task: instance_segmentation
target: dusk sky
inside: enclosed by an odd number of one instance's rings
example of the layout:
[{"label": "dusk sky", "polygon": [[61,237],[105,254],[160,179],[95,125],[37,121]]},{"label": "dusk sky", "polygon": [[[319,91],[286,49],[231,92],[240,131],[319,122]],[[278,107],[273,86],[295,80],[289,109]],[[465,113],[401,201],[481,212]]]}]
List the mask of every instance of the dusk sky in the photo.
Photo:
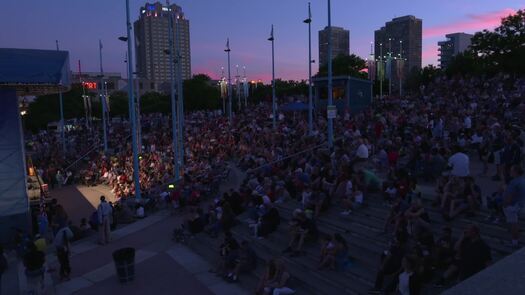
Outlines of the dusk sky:
[{"label": "dusk sky", "polygon": [[[286,79],[306,79],[308,54],[307,39],[307,25],[301,21],[307,17],[307,0],[177,0],[176,4],[180,5],[190,22],[192,74],[205,73],[215,78],[219,78],[222,66],[226,67],[226,56],[223,50],[228,36],[232,50],[232,69],[235,74],[235,65],[246,66],[248,79],[268,81],[271,76],[271,46],[267,40],[272,22],[275,28],[276,77]],[[77,71],[77,61],[81,60],[83,71],[98,71],[98,39],[104,43],[104,69],[109,72],[125,72],[124,58],[126,49],[125,44],[116,38],[126,34],[125,19],[125,0],[18,0],[14,1],[2,1],[0,12],[0,47],[21,48],[55,49],[55,39],[60,41],[60,49],[70,51],[71,70]],[[446,33],[461,32],[472,33],[486,28],[491,29],[498,25],[501,18],[523,7],[523,0],[400,0],[396,1],[332,0],[332,25],[350,29],[350,51],[364,58],[368,55],[374,31],[394,17],[411,14],[423,20],[423,65],[437,64],[437,41],[443,40]],[[326,0],[311,0],[313,17],[312,30],[312,48],[313,59],[318,60],[317,31],[325,27],[327,23],[327,13]],[[139,9],[146,2],[141,0],[130,0],[132,21],[138,19]]]}]

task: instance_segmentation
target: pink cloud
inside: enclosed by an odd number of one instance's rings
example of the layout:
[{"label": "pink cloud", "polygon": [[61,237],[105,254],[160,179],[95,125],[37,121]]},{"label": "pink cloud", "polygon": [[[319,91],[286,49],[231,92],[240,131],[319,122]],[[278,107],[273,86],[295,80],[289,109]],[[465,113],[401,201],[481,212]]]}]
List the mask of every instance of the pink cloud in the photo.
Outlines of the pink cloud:
[{"label": "pink cloud", "polygon": [[447,34],[457,32],[472,32],[479,31],[485,29],[492,29],[500,24],[502,18],[512,14],[516,13],[516,10],[509,8],[478,15],[467,15],[466,19],[458,21],[451,23],[439,25],[433,27],[427,28],[423,30],[423,38],[443,37]]},{"label": "pink cloud", "polygon": [[424,43],[423,45],[422,58],[422,65],[424,66],[430,64],[434,64],[434,65],[438,63],[438,47],[436,43],[432,42],[433,43]]}]

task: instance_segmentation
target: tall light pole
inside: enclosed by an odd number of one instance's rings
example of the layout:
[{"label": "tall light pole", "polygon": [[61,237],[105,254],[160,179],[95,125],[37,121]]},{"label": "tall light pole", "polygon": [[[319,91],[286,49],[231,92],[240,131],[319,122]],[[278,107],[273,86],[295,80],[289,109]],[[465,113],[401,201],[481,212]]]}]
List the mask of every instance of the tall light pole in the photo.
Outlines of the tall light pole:
[{"label": "tall light pole", "polygon": [[[333,110],[334,106],[333,105],[333,99],[332,70],[332,39],[331,16],[331,2],[332,1],[328,0],[328,57],[328,97],[327,110]],[[333,147],[333,119],[331,115],[327,111],[328,123],[327,127],[328,131],[328,146],[331,150]]]},{"label": "tall light pole", "polygon": [[101,103],[102,109],[102,123],[103,135],[104,153],[107,154],[108,146],[107,138],[107,134],[106,109],[106,98],[104,90],[104,76],[102,58],[102,48],[103,48],[101,40],[99,40],[99,50],[100,72],[100,93],[99,95]]},{"label": "tall light pole", "polygon": [[275,73],[274,52],[274,28],[272,23],[270,39],[269,37],[268,40],[271,41],[272,47],[272,125],[275,130],[276,127],[276,100],[275,79]]},{"label": "tall light pole", "polygon": [[226,105],[224,91],[223,87],[226,87],[224,86],[225,76],[224,71],[224,67],[221,67],[221,81],[219,85],[220,86],[222,102],[223,104],[222,110],[224,117],[226,114]]},{"label": "tall light pole", "polygon": [[130,119],[131,127],[133,159],[133,177],[135,189],[135,199],[141,199],[140,178],[140,173],[137,142],[136,124],[135,103],[134,96],[133,83],[129,80],[133,78],[133,66],[132,55],[131,32],[130,12],[129,7],[129,0],[126,0],[126,19],[127,35],[128,59],[127,63],[128,67],[128,99],[130,100]]},{"label": "tall light pole", "polygon": [[388,96],[391,96],[392,94],[392,38],[388,38],[388,54],[386,62],[387,67],[388,67],[387,71],[388,75]]},{"label": "tall light pole", "polygon": [[248,88],[248,82],[246,76],[246,66],[243,66],[243,90],[244,102],[245,108],[247,108],[247,104]]},{"label": "tall light pole", "polygon": [[241,105],[241,101],[240,84],[239,66],[240,65],[236,65],[236,87],[237,91],[238,105],[238,110],[240,113]]},{"label": "tall light pole", "polygon": [[304,23],[308,24],[308,31],[309,53],[308,63],[309,67],[309,80],[308,113],[308,131],[309,135],[313,135],[313,117],[312,84],[312,63],[313,63],[311,55],[311,24],[312,20],[311,15],[311,6],[309,1],[308,6],[308,18],[303,21]]},{"label": "tall light pole", "polygon": [[[59,98],[60,118],[60,132],[61,136],[62,148],[63,155],[65,158],[66,152],[65,133],[65,129],[64,125],[65,123],[64,118],[63,101],[63,97],[61,88],[62,84],[62,77],[60,77],[59,86],[58,88],[59,92]],[[56,41],[56,48],[58,52],[59,50],[59,44],[57,39]]]},{"label": "tall light pole", "polygon": [[232,123],[232,94],[231,81],[230,55],[231,50],[229,44],[229,39],[228,37],[226,45],[226,49],[224,50],[227,54],[228,68],[228,110],[229,120],[230,126]]},{"label": "tall light pole", "polygon": [[179,180],[180,176],[180,171],[178,155],[178,133],[177,108],[175,96],[175,86],[176,88],[175,79],[175,59],[174,55],[175,49],[173,37],[174,36],[173,21],[173,15],[170,6],[169,1],[166,1],[167,6],[170,11],[169,20],[169,26],[168,30],[169,50],[166,50],[165,53],[169,54],[170,64],[170,85],[171,101],[172,123],[172,143],[173,147],[174,167],[174,174],[175,180]]},{"label": "tall light pole", "polygon": [[398,67],[401,67],[398,69],[399,87],[399,95],[401,98],[402,94],[402,73],[404,65],[404,62],[402,54],[402,40],[400,40],[400,45],[399,60]]},{"label": "tall light pole", "polygon": [[184,118],[184,94],[183,85],[182,68],[181,37],[182,32],[180,28],[179,20],[179,16],[177,16],[175,29],[176,31],[176,44],[177,72],[178,84],[177,88],[178,100],[178,111],[179,133],[179,142],[178,146],[179,150],[179,164],[182,171],[184,167]]},{"label": "tall light pole", "polygon": [[382,101],[383,95],[383,85],[384,71],[385,71],[383,63],[383,45],[384,44],[380,43],[380,47],[379,64],[379,68],[378,70],[380,78],[380,98]]}]

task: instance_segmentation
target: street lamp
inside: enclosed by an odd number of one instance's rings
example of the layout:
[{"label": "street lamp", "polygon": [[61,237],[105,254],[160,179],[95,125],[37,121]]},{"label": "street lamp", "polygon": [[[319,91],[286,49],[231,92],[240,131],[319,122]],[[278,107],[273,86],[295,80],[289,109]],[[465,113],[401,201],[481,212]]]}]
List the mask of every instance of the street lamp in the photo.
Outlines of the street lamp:
[{"label": "street lamp", "polygon": [[102,43],[100,39],[99,42],[99,50],[100,72],[100,89],[99,96],[102,108],[102,121],[103,135],[104,153],[107,154],[108,146],[107,138],[107,134],[106,109],[107,109],[106,104],[105,87],[103,67],[102,58]]},{"label": "street lamp", "polygon": [[[141,199],[140,178],[140,173],[137,143],[136,123],[134,102],[134,96],[133,83],[128,81],[128,95],[130,110],[130,117],[132,141],[133,161],[133,177],[135,189],[135,197],[137,200]],[[125,40],[127,42],[128,52],[128,56],[129,56],[127,64],[128,68],[128,80],[133,79],[133,62],[131,57],[132,55],[131,32],[130,12],[129,7],[129,0],[126,0],[126,20],[127,36]],[[120,37],[119,40],[124,41],[124,37]]]},{"label": "street lamp", "polygon": [[328,127],[327,125],[328,133],[328,146],[331,150],[333,147],[333,121],[334,113],[333,99],[332,70],[332,38],[331,15],[331,2],[332,1],[328,0],[328,43],[328,94],[327,111]]},{"label": "street lamp", "polygon": [[226,49],[224,50],[227,54],[228,66],[228,104],[229,120],[230,126],[232,123],[232,91],[231,86],[230,59],[230,54],[231,50],[229,44],[229,39],[228,37],[226,45]]},{"label": "street lamp", "polygon": [[275,83],[275,78],[274,49],[274,32],[273,23],[272,25],[270,38],[269,36],[268,41],[271,41],[272,47],[272,125],[275,130],[276,127],[276,104]]},{"label": "street lamp", "polygon": [[184,94],[183,86],[182,69],[181,39],[181,27],[179,24],[179,17],[178,14],[175,20],[176,38],[176,49],[177,71],[177,90],[178,106],[177,104],[179,135],[178,139],[179,161],[179,165],[183,171],[184,165],[184,156],[185,152],[184,147]]},{"label": "street lamp", "polygon": [[236,86],[238,102],[238,110],[240,113],[241,105],[240,88],[240,80],[239,69],[239,65],[236,65]]},{"label": "street lamp", "polygon": [[308,18],[303,21],[304,23],[308,24],[308,31],[309,53],[308,63],[309,67],[309,84],[308,117],[308,132],[310,136],[313,134],[313,112],[312,89],[312,63],[313,63],[311,55],[311,24],[312,20],[311,15],[310,1],[308,4]]},{"label": "street lamp", "polygon": [[[178,140],[177,107],[175,95],[175,65],[174,52],[175,50],[173,36],[174,32],[173,27],[173,16],[170,12],[169,21],[169,26],[168,30],[169,38],[169,49],[164,50],[165,54],[169,55],[170,63],[170,95],[171,101],[172,123],[172,143],[173,147],[174,167],[174,175],[176,182],[180,177],[180,168],[178,158]],[[168,0],[166,3],[170,10]]]},{"label": "street lamp", "polygon": [[[383,59],[383,45],[384,44],[380,43],[380,49],[379,62],[379,66],[380,66],[378,70],[380,78],[380,100],[382,100],[383,96],[383,83],[385,68],[384,70]],[[379,71],[380,69],[380,73]]]},{"label": "street lamp", "polygon": [[[65,135],[64,120],[63,101],[63,97],[61,88],[62,84],[62,77],[60,77],[59,87],[58,88],[59,92],[59,96],[60,116],[60,130],[61,136],[62,148],[63,156],[65,157],[66,150]],[[59,50],[59,44],[57,39],[56,41],[56,48],[58,52]]]},{"label": "street lamp", "polygon": [[397,72],[398,73],[399,83],[399,95],[401,98],[402,94],[402,80],[404,64],[404,60],[402,56],[402,48],[403,42],[404,41],[400,40],[400,44],[399,59],[398,66],[399,68]]}]

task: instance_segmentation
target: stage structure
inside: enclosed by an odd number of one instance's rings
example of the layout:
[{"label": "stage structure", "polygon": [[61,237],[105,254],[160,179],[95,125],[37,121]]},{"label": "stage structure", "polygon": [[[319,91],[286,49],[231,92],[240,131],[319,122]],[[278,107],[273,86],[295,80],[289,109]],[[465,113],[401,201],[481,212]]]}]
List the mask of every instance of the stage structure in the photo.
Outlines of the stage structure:
[{"label": "stage structure", "polygon": [[[348,76],[333,76],[333,101],[339,115],[342,115],[347,109],[352,113],[358,112],[368,107],[372,102],[372,81]],[[327,77],[318,77],[313,79],[313,84],[314,98],[315,104],[314,108],[318,110],[327,108],[327,102],[326,91],[328,84]]]},{"label": "stage structure", "polygon": [[21,119],[18,100],[19,96],[34,96],[68,91],[70,87],[69,53],[65,51],[21,49],[6,49],[0,48],[0,194],[0,243],[11,242],[16,228],[26,232],[30,232],[30,210],[27,189],[27,174]]}]

